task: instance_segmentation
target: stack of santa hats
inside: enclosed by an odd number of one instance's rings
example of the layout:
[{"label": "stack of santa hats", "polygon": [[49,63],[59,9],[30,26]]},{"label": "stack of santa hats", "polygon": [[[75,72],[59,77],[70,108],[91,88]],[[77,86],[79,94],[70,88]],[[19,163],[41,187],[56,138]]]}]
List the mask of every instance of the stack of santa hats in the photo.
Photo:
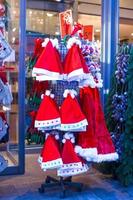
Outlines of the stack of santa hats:
[{"label": "stack of santa hats", "polygon": [[75,152],[74,147],[75,139],[73,134],[71,133],[65,133],[63,137],[64,137],[63,141],[62,142],[64,143],[62,151],[62,157],[63,165],[59,168],[57,172],[58,176],[62,176],[63,177],[67,176],[71,176],[87,172],[88,171],[88,167],[85,163],[84,160],[81,159]]},{"label": "stack of santa hats", "polygon": [[46,38],[42,44],[42,45],[44,48],[35,65],[32,72],[32,76],[37,78],[35,79],[41,81],[50,80],[62,80],[63,74],[61,61],[59,53],[57,49],[58,49],[58,40],[56,39],[50,39]]},{"label": "stack of santa hats", "polygon": [[63,144],[63,148],[60,148],[59,141],[58,142],[59,136],[57,132],[51,132],[50,134],[46,134],[46,139],[40,155],[38,159],[38,161],[40,164],[42,170],[45,171],[51,169],[57,169],[57,175],[62,177],[71,176],[87,172],[88,170],[88,166],[86,165],[84,160],[83,160],[75,153],[74,148],[74,141],[75,143],[74,135],[71,133],[67,133],[63,136],[63,140],[61,141],[65,144]]}]

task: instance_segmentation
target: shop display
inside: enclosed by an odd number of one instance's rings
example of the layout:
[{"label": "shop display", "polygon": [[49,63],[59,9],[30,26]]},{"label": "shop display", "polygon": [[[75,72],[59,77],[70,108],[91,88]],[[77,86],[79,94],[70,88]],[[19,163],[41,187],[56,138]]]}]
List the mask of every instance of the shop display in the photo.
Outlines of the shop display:
[{"label": "shop display", "polygon": [[119,155],[119,159],[117,163],[115,163],[117,164],[112,166],[113,173],[117,176],[124,185],[127,185],[131,183],[133,178],[132,173],[133,175],[133,167],[132,158],[133,154],[132,149],[133,144],[132,141],[132,133],[133,127],[132,122],[133,118],[132,113],[132,98],[133,94],[132,91],[133,85],[132,81],[133,53],[133,46],[129,44],[124,44],[119,46],[119,50],[116,59],[115,75],[113,76],[112,87],[109,94],[106,112],[107,118],[107,123],[113,140],[116,147],[116,150]]},{"label": "shop display", "polygon": [[[38,160],[43,171],[50,169],[57,169],[57,176],[62,177],[68,177],[88,171],[91,162],[113,161],[118,159],[118,155],[115,150],[114,146],[109,133],[107,129],[101,104],[98,87],[102,87],[102,83],[99,60],[96,56],[98,53],[94,43],[91,44],[86,41],[80,39],[76,36],[74,36],[69,38],[66,44],[66,55],[64,59],[62,59],[61,50],[59,52],[57,48],[61,47],[62,41],[59,46],[57,39],[45,39],[42,43],[43,49],[33,68],[32,75],[39,81],[49,81],[48,87],[43,94],[41,92],[40,97],[41,101],[39,106],[35,109],[33,114],[34,128],[41,132],[45,137],[45,141],[40,155]],[[74,87],[71,86],[75,83]],[[41,189],[43,189],[42,185]]]}]

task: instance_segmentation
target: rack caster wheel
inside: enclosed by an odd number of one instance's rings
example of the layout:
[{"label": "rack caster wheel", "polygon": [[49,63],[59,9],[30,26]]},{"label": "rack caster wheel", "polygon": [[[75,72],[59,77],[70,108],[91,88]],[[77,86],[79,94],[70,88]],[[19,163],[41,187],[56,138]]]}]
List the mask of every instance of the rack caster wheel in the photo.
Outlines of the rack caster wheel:
[{"label": "rack caster wheel", "polygon": [[42,186],[38,189],[39,193],[44,193],[45,191],[44,187]]}]

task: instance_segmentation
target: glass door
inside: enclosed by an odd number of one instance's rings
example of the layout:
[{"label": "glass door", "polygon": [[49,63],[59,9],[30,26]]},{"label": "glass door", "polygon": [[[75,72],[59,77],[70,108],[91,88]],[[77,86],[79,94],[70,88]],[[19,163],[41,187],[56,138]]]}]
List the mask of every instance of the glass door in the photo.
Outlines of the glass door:
[{"label": "glass door", "polygon": [[[0,61],[0,77],[1,85],[0,92],[1,90],[0,113],[0,171],[0,175],[14,174],[23,173],[24,171],[24,109],[24,105],[25,81],[24,73],[25,75],[24,57],[24,53],[25,49],[24,45],[25,25],[25,19],[24,15],[25,11],[25,0],[0,0],[0,43],[1,41],[0,47],[0,51],[3,52],[3,58],[1,54]],[[19,11],[21,6],[21,12]]]}]

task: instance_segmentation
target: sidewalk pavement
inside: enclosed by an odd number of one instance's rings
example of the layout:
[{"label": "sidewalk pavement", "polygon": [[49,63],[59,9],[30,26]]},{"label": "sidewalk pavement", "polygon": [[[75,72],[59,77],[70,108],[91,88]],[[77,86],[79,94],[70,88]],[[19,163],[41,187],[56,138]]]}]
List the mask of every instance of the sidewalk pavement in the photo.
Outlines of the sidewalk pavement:
[{"label": "sidewalk pavement", "polygon": [[[60,188],[53,188],[47,189],[45,193],[41,194],[38,191],[38,189],[43,182],[44,182],[46,175],[56,176],[56,173],[52,171],[47,172],[47,174],[42,171],[39,166],[37,162],[37,158],[38,156],[37,154],[27,155],[26,158],[26,172],[24,175],[0,177],[0,200],[59,200],[60,198]],[[84,183],[84,187],[82,191],[78,192],[68,189],[66,195],[66,200],[133,200],[133,186],[127,187],[129,188],[123,187],[121,186],[119,182],[113,180],[108,176],[106,176],[102,174],[96,170],[91,168],[88,172],[89,173],[78,176],[73,177],[73,181],[81,182]]]}]

